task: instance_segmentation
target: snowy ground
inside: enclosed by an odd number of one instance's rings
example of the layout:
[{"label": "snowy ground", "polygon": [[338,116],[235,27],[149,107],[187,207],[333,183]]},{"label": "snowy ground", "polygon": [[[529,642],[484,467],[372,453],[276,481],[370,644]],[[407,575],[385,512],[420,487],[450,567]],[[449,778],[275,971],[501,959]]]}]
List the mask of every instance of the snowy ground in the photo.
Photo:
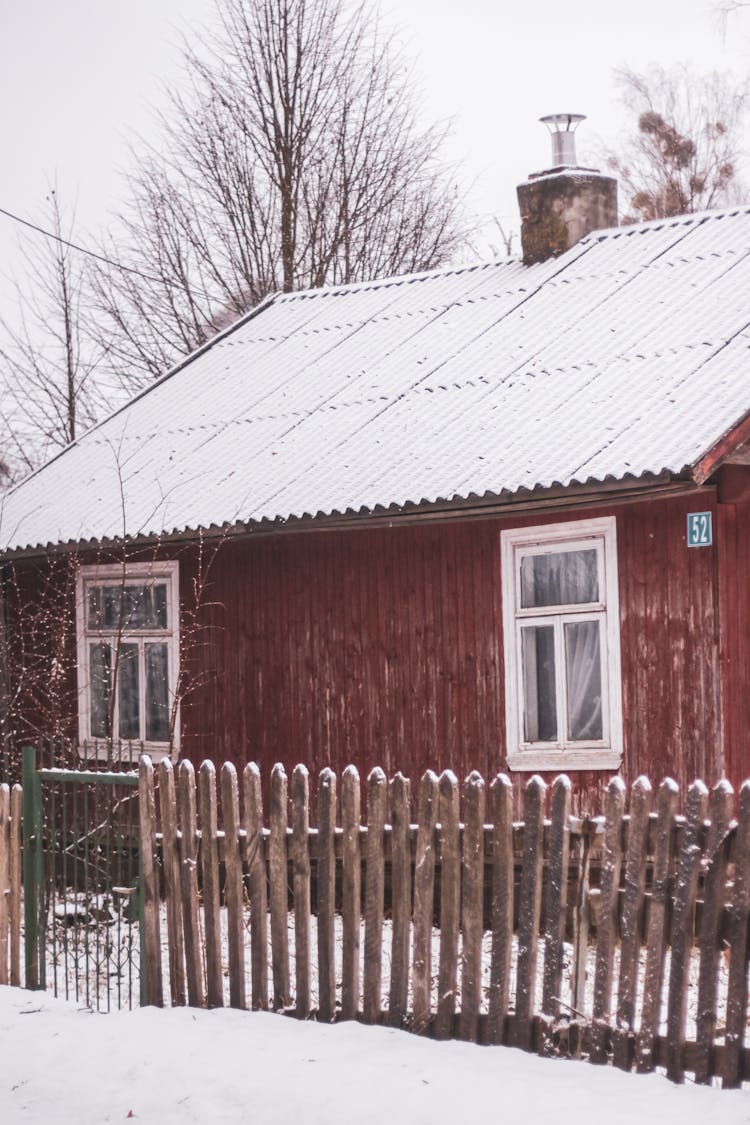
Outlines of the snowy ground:
[{"label": "snowy ground", "polygon": [[101,1016],[46,994],[0,987],[0,1033],[3,1049],[0,1077],[0,1120],[16,1123],[84,1125],[133,1120],[160,1125],[256,1122],[260,1125],[401,1125],[432,1125],[520,1120],[526,1125],[552,1121],[605,1120],[607,1125],[673,1123],[700,1125],[715,1119],[727,1125],[750,1121],[750,1093],[684,1085],[677,1088],[659,1075],[631,1075],[587,1063],[542,1059],[512,1049],[425,1040],[400,1031],[349,1024],[330,1026],[300,1022],[277,1015],[224,1010],[144,1009]]},{"label": "snowy ground", "polygon": [[[97,897],[94,910],[78,896],[71,896],[57,911],[56,945],[47,944],[47,987],[62,997],[102,1010],[112,1007],[139,1006],[139,939],[137,926],[124,923],[120,913],[106,909]],[[695,947],[690,958],[685,1033],[690,1040],[696,1035],[699,959]],[[574,959],[572,946],[564,945],[561,996],[563,1017],[572,1011]],[[387,1010],[389,1003],[392,931],[388,918],[383,923],[382,958],[382,1009]],[[725,1022],[729,964],[720,957],[717,980],[717,1027],[722,1028]],[[160,928],[162,943],[162,971],[165,1005],[170,1003],[166,906],[162,902]],[[311,1000],[313,1009],[317,1008],[317,917],[310,917]],[[483,934],[482,983],[482,1011],[487,1011],[490,979],[491,933]],[[220,921],[225,1005],[229,1005],[229,964],[226,909],[222,908]],[[595,946],[588,950],[583,1015],[592,1019]],[[440,941],[440,930],[434,927],[432,945],[432,1009],[436,1011]],[[294,1002],[295,974],[294,912],[288,914],[288,931],[291,1001]],[[336,999],[341,1003],[342,921],[339,914],[335,919],[336,964],[339,975]],[[541,1011],[544,952],[544,940],[539,940],[535,1011]],[[665,1035],[670,954],[666,951],[660,1032]],[[251,996],[250,965],[250,920],[246,924],[245,957],[245,995]],[[74,917],[76,908],[85,920],[81,932],[69,932],[66,940],[64,920]],[[511,1008],[515,999],[517,943],[514,939],[511,960]],[[638,1011],[642,997],[646,951],[641,949],[638,988]],[[617,996],[619,949],[615,952],[613,997]],[[271,981],[271,950],[269,925],[268,966]],[[360,937],[360,953],[364,951],[364,921]],[[84,956],[87,948],[91,951],[89,960]],[[411,986],[407,1004],[411,1007]]]}]

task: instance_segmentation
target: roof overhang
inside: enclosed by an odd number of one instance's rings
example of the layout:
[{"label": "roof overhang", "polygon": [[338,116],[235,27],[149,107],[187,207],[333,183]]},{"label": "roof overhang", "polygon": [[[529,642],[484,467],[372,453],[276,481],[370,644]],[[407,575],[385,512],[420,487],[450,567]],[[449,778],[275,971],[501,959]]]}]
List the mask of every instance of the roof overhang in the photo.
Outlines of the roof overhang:
[{"label": "roof overhang", "polygon": [[198,541],[232,541],[242,538],[263,538],[291,533],[353,530],[368,527],[389,527],[516,516],[548,510],[585,509],[695,492],[704,486],[689,469],[679,474],[665,472],[602,482],[595,481],[502,493],[400,505],[381,506],[359,511],[320,513],[274,520],[248,521],[179,530],[158,535],[70,542],[7,551],[0,557],[0,561],[43,557],[48,555],[118,551],[125,547],[127,551],[137,552],[157,545],[161,548]]},{"label": "roof overhang", "polygon": [[702,485],[725,463],[729,461],[739,448],[750,440],[750,411],[741,420],[721,437],[692,467],[692,476],[696,483]]}]

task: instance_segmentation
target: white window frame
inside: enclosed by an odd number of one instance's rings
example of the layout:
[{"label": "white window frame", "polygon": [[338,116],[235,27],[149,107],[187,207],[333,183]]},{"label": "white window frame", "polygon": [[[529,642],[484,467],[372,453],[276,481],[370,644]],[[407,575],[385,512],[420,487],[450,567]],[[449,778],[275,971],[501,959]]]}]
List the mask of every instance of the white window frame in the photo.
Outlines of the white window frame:
[{"label": "white window frame", "polygon": [[[113,630],[89,629],[87,618],[87,590],[89,586],[123,580],[127,583],[143,583],[145,578],[156,582],[167,581],[167,630],[123,630],[120,642],[143,642],[151,637],[167,643],[168,657],[168,693],[170,710],[173,705],[177,689],[179,672],[179,633],[180,617],[179,586],[179,564],[176,560],[83,566],[79,568],[76,586],[77,660],[79,752],[84,757],[84,745],[88,748],[88,757],[106,760],[112,752],[116,758],[120,739],[113,739],[114,751],[107,750],[106,740],[92,738],[91,732],[89,643],[97,638],[104,639],[112,636]],[[134,749],[148,753],[156,762],[169,755],[174,762],[179,755],[180,714],[177,706],[171,743],[141,740],[132,744]],[[146,688],[141,676],[141,697]],[[127,747],[123,746],[122,754],[127,755]],[[143,698],[139,713],[143,714]]]},{"label": "white window frame", "polygon": [[[510,770],[555,770],[618,769],[622,761],[622,694],[620,652],[620,627],[615,516],[548,524],[501,531],[501,579],[502,583],[507,765]],[[562,650],[564,622],[599,619],[602,660],[602,740],[572,741],[565,738],[565,670]],[[599,602],[580,605],[521,608],[520,569],[522,559],[530,555],[592,548],[597,550]],[[521,629],[524,624],[551,624],[555,626],[558,739],[554,742],[525,742],[524,736],[523,674],[521,652]]]}]

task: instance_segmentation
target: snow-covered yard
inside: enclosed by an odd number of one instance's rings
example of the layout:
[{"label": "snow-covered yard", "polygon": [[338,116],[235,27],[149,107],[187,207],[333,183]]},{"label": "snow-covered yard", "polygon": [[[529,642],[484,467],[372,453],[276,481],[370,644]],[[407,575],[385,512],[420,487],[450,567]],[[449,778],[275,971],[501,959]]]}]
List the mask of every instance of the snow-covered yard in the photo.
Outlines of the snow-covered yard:
[{"label": "snow-covered yard", "polygon": [[66,1123],[84,1125],[133,1120],[163,1125],[254,1122],[264,1125],[357,1125],[461,1123],[483,1125],[494,1120],[536,1122],[602,1119],[608,1125],[671,1123],[702,1125],[714,1119],[730,1125],[750,1120],[750,1093],[684,1085],[678,1088],[659,1075],[632,1075],[587,1063],[542,1059],[508,1048],[430,1041],[399,1031],[350,1023],[328,1026],[267,1014],[225,1010],[145,1009],[102,1016],[42,993],[0,987],[0,1034],[3,1046],[0,1086],[0,1119],[15,1123]]},{"label": "snow-covered yard", "polygon": [[[123,922],[122,916],[102,903],[103,895],[94,899],[94,908],[80,896],[71,896],[57,908],[55,944],[47,943],[46,985],[58,995],[101,1009],[139,1006],[140,956],[138,926]],[[693,948],[690,956],[686,1012],[686,1038],[696,1037],[699,959],[697,949]],[[388,918],[383,922],[381,1006],[388,1010],[391,967],[392,924]],[[563,1018],[571,1014],[574,949],[566,943],[564,947],[561,997]],[[310,917],[311,1001],[314,1010],[318,1003],[318,982],[317,917]],[[226,908],[220,910],[221,955],[225,1005],[229,1004],[229,958]],[[170,1003],[166,905],[162,902],[160,922],[164,1003]],[[718,1026],[724,1025],[727,998],[728,966],[725,958],[720,958],[717,978]],[[482,1012],[487,1010],[490,980],[491,932],[483,935],[482,978]],[[584,1015],[592,1017],[595,948],[592,944],[587,956]],[[432,1009],[437,1010],[440,930],[435,926],[432,941]],[[295,954],[294,911],[289,911],[288,920],[290,991],[293,1003],[295,987]],[[336,962],[338,973],[337,999],[341,1002],[342,916],[335,915]],[[544,957],[544,940],[538,943],[538,969],[536,979],[535,1011],[542,1011],[542,968]],[[669,980],[670,952],[666,951],[660,1034],[666,1034],[667,989]],[[245,975],[246,996],[251,996],[249,931],[249,915],[246,924]],[[511,1007],[515,999],[517,943],[514,939],[511,956]],[[65,922],[77,915],[84,919],[81,931],[73,930],[65,942]],[[641,950],[638,995],[642,996],[646,950]],[[615,953],[615,981],[619,970],[619,948]],[[364,920],[360,937],[360,951],[364,951]],[[271,950],[269,926],[268,964],[270,981]],[[411,1007],[411,987],[407,1003]]]}]

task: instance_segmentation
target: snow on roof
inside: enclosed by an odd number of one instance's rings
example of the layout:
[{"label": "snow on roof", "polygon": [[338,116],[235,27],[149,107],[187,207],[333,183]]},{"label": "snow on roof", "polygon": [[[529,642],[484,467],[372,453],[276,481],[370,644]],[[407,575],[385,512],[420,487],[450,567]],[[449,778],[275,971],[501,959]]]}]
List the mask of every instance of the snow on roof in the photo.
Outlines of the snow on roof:
[{"label": "snow on roof", "polygon": [[294,519],[467,498],[681,471],[695,463],[750,410],[750,207],[649,223],[591,234],[562,256],[530,267],[511,260],[357,285],[275,296],[104,422],[93,428],[5,497],[0,526],[3,547],[21,549],[59,543],[162,534],[216,526]]}]

